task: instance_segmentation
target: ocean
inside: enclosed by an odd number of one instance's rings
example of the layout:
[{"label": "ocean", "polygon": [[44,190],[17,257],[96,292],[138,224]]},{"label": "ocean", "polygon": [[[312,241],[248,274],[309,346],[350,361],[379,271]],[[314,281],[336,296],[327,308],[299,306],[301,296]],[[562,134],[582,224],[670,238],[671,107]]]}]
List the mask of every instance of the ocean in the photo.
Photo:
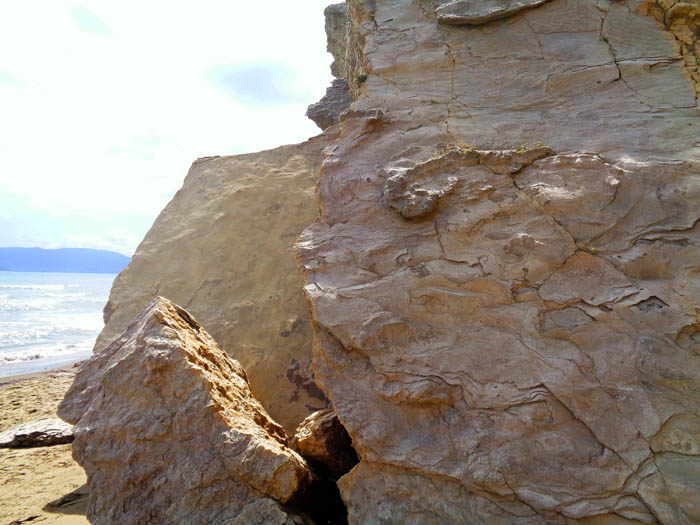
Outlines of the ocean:
[{"label": "ocean", "polygon": [[115,274],[48,273],[30,272],[0,272],[0,377],[36,372],[66,365],[90,356],[97,336],[103,327],[102,310],[107,301]]}]

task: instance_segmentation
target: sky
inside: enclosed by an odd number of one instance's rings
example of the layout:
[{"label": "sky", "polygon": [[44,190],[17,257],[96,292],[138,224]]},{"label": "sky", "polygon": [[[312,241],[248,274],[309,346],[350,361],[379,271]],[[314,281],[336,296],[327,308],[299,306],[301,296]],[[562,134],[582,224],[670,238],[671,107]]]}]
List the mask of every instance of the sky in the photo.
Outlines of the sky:
[{"label": "sky", "polygon": [[114,250],[130,256],[164,206],[179,189],[191,163],[198,157],[252,152],[302,141],[321,132],[304,114],[307,106],[322,97],[329,82],[331,57],[326,51],[323,10],[332,0],[244,2],[239,0],[201,0],[197,2],[88,0],[78,3],[60,0],[0,1],[0,246],[79,247]]}]

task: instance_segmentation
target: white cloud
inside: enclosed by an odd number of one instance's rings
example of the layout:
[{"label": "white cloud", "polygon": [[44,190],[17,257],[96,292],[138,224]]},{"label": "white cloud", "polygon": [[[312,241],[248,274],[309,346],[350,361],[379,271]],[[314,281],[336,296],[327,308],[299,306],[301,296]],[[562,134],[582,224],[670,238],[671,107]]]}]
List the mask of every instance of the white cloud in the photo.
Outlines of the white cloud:
[{"label": "white cloud", "polygon": [[[78,5],[62,0],[6,2],[0,6],[0,56],[5,82],[0,82],[0,197],[26,204],[13,212],[13,225],[32,223],[36,217],[24,216],[41,210],[43,216],[84,217],[84,221],[64,221],[66,230],[52,232],[44,243],[95,242],[88,247],[104,247],[104,236],[87,235],[80,225],[99,217],[135,217],[124,232],[129,241],[108,241],[130,247],[145,234],[153,219],[180,186],[193,159],[203,156],[243,153],[301,141],[319,132],[315,125],[304,117],[305,107],[322,96],[330,79],[322,13],[329,0],[269,1],[263,4],[206,0],[200,2],[128,1],[93,0]],[[248,71],[225,89],[212,79],[212,71]],[[255,89],[255,81],[263,82],[259,91],[267,96],[253,105],[244,95]],[[275,89],[281,96],[277,104],[274,100]]]}]

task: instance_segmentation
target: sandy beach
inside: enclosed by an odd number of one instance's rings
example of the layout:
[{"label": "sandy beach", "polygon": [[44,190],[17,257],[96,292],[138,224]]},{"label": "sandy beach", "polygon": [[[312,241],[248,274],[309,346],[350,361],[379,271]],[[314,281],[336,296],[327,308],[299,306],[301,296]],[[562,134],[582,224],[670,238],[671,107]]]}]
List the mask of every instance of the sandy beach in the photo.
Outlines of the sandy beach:
[{"label": "sandy beach", "polygon": [[[0,525],[26,523],[49,523],[84,524],[88,523],[85,515],[87,500],[86,476],[83,470],[71,457],[71,444],[48,447],[17,449],[0,449]],[[22,423],[45,417],[56,417],[57,406],[72,382],[77,368],[69,367],[40,373],[0,378],[0,432]]]}]

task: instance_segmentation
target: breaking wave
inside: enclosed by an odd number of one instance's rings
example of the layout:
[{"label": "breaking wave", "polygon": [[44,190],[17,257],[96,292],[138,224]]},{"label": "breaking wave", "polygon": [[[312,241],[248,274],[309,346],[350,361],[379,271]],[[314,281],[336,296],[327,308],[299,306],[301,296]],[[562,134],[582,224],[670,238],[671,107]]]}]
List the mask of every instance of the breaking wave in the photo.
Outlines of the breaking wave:
[{"label": "breaking wave", "polygon": [[102,310],[107,300],[114,275],[104,274],[80,274],[0,272],[0,377],[44,369],[77,360],[90,355],[96,338],[103,326]]}]

